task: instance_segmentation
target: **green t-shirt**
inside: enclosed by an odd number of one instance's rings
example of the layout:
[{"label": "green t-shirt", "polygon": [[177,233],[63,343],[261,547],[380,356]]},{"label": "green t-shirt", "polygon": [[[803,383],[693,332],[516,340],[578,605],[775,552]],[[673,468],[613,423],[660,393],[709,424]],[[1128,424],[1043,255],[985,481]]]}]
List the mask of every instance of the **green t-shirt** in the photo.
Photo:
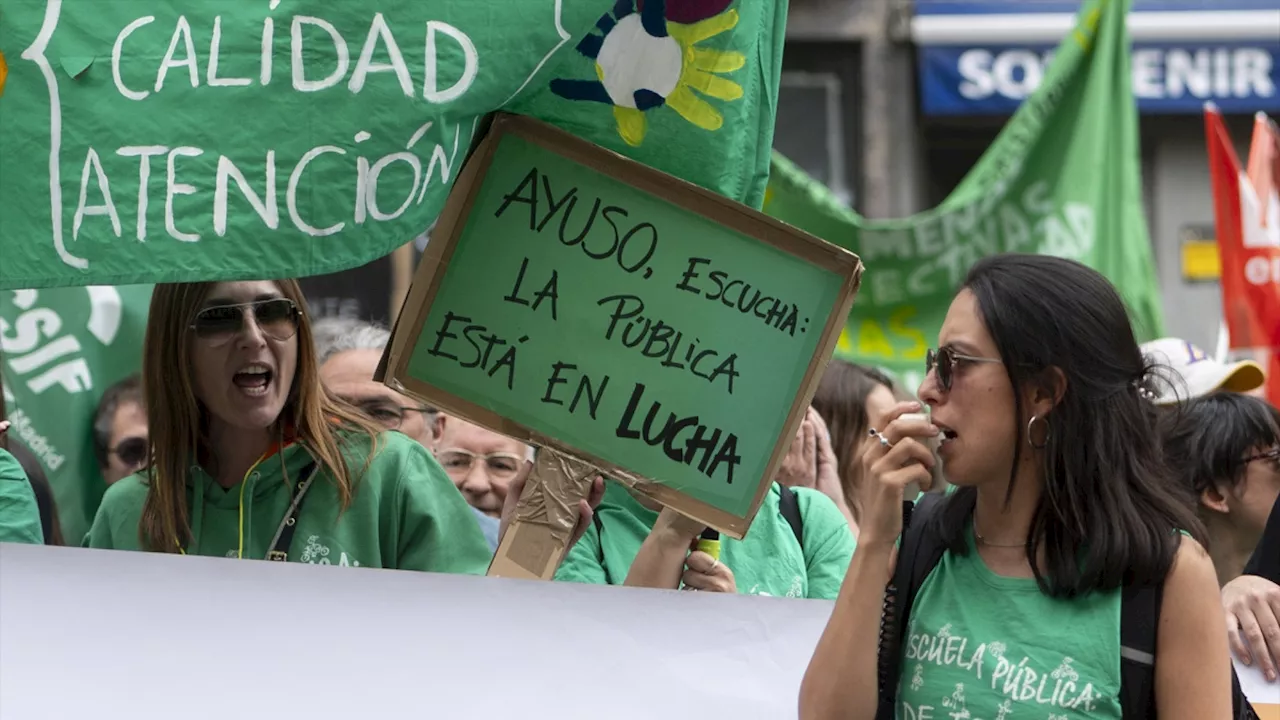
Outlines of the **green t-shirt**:
[{"label": "green t-shirt", "polygon": [[[325,472],[317,475],[304,500],[289,553],[289,562],[475,574],[485,573],[492,555],[469,506],[434,458],[419,443],[392,431],[379,436],[377,453],[365,471],[370,445],[367,434],[339,432],[347,467],[358,477],[350,506],[342,512],[336,485]],[[291,501],[291,484],[297,481],[312,458],[301,445],[293,444],[257,463],[243,482],[224,490],[201,467],[192,467],[187,482],[193,540],[185,552],[195,555],[236,557],[239,546],[240,498],[244,495],[244,558],[263,559]],[[90,547],[140,550],[138,523],[148,489],[144,475],[135,475],[109,487],[85,543]],[[282,471],[287,466],[290,485],[286,485]]]},{"label": "green t-shirt", "polygon": [[34,492],[25,473],[15,457],[6,450],[0,448],[0,542],[43,544],[44,539],[38,506]]},{"label": "green t-shirt", "polygon": [[[788,597],[833,599],[838,595],[856,544],[845,519],[833,502],[822,493],[807,489],[795,489],[803,525],[803,551],[792,529],[779,511],[779,485],[773,484],[743,541],[722,537],[720,560],[733,572],[739,594]],[[636,555],[657,519],[658,513],[641,505],[622,485],[609,481],[604,498],[596,511],[602,532],[593,524],[569,553],[556,575],[556,580],[600,584],[622,584]]]},{"label": "green t-shirt", "polygon": [[903,720],[966,718],[989,720],[1120,720],[1120,591],[1107,591],[1069,600],[1044,596],[1034,579],[1001,577],[992,572],[978,554],[971,533],[967,532],[971,552],[962,557],[947,551],[922,584],[909,618],[899,687],[897,717]]}]

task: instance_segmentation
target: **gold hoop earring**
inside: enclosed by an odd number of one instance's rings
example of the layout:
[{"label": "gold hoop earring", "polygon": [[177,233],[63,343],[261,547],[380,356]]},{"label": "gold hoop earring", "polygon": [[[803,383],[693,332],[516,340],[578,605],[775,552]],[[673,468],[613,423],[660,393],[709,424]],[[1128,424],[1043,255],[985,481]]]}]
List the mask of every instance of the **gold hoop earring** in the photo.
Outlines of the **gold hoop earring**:
[{"label": "gold hoop earring", "polygon": [[[1047,446],[1051,427],[1049,421],[1045,418],[1033,415],[1028,422],[1026,434],[1026,441],[1031,448],[1039,450],[1043,449]],[[1033,431],[1035,424],[1039,419],[1045,426],[1044,441],[1040,444],[1036,444],[1033,439]]]}]

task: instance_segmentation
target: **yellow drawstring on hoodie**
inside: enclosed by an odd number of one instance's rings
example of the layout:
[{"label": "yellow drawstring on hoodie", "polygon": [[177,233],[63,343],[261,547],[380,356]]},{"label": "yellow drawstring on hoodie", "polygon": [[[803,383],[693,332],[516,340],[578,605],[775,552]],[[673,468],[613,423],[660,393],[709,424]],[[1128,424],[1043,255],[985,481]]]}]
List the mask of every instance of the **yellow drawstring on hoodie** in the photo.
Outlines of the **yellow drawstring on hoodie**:
[{"label": "yellow drawstring on hoodie", "polygon": [[[243,555],[245,542],[244,523],[244,497],[245,489],[251,475],[254,471],[268,455],[261,457],[251,466],[242,479],[238,502],[238,540],[237,559],[243,559]],[[181,543],[175,540],[181,554],[186,555],[185,549],[182,547]],[[204,503],[203,496],[199,498],[199,502]],[[287,478],[287,469],[285,473]]]}]

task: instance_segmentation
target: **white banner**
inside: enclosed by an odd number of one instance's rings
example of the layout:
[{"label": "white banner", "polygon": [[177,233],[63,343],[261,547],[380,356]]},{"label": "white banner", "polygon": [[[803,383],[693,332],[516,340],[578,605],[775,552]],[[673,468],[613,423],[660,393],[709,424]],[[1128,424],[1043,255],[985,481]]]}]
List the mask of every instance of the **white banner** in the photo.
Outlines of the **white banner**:
[{"label": "white banner", "polygon": [[833,604],[824,601],[645,590],[403,572],[5,544],[0,547],[0,720],[151,720],[243,720],[412,718],[689,719],[796,718],[799,682]]}]

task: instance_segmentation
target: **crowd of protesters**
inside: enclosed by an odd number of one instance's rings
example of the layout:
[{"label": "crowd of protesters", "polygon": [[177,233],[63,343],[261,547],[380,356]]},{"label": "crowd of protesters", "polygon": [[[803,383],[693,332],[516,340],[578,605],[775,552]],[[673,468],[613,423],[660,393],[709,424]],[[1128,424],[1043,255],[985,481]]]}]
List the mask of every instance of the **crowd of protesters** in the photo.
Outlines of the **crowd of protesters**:
[{"label": "crowd of protesters", "polygon": [[[1276,684],[1280,648],[1280,412],[1253,393],[1265,378],[1253,363],[1221,364],[1187,342],[1170,338],[1139,346],[1118,293],[1101,275],[1077,263],[1045,256],[998,255],[976,263],[952,303],[916,395],[874,369],[832,360],[745,540],[724,539],[719,558],[695,549],[704,527],[619,483],[599,477],[579,507],[572,546],[555,577],[561,581],[834,600],[833,612],[804,678],[798,703],[803,718],[1236,718],[1249,711],[1233,681],[1231,653]],[[0,539],[4,541],[408,570],[484,574],[529,473],[535,448],[432,408],[372,379],[390,336],[385,328],[352,319],[312,322],[297,282],[285,281],[159,284],[153,294],[140,373],[103,393],[91,439],[107,490],[86,538],[62,538],[48,482],[31,455],[14,441],[0,453]]]}]

